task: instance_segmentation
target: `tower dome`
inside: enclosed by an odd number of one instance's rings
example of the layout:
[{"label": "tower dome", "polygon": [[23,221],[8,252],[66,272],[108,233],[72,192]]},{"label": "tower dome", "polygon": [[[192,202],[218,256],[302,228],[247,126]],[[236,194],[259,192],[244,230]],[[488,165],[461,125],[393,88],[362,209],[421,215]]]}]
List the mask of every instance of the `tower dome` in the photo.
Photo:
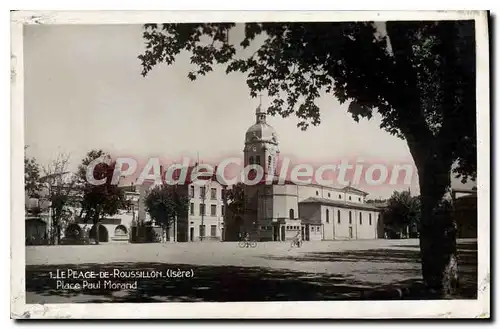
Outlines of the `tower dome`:
[{"label": "tower dome", "polygon": [[267,124],[266,119],[266,113],[261,110],[261,105],[259,105],[256,110],[256,123],[250,127],[248,129],[245,136],[245,144],[264,143],[268,143],[276,145],[278,144],[278,140],[275,129],[271,125]]}]

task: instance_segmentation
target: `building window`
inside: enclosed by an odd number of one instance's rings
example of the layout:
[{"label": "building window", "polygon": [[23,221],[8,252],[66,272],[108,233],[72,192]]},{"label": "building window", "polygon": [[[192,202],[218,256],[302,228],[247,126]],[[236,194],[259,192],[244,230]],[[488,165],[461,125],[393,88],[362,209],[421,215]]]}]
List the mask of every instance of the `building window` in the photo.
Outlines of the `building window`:
[{"label": "building window", "polygon": [[360,201],[361,203],[361,198],[359,196],[358,201]]},{"label": "building window", "polygon": [[290,209],[289,214],[290,219],[294,219],[294,209]]},{"label": "building window", "polygon": [[189,194],[190,198],[194,198],[194,186],[190,186],[190,196]]},{"label": "building window", "polygon": [[371,227],[372,223],[372,215],[370,212],[369,217],[369,224]]},{"label": "building window", "polygon": [[200,204],[199,207],[199,214],[201,215],[205,215],[205,204]]},{"label": "building window", "polygon": [[286,230],[290,230],[290,226],[286,226]]},{"label": "building window", "polygon": [[216,216],[216,205],[211,205],[211,216]]},{"label": "building window", "polygon": [[328,197],[331,197],[331,195],[332,194],[328,193]]},{"label": "building window", "polygon": [[190,206],[190,214],[193,215],[194,215],[194,203],[191,203]]},{"label": "building window", "polygon": [[254,164],[254,160],[253,156],[250,156],[249,160],[249,164],[251,165]]},{"label": "building window", "polygon": [[216,235],[216,225],[211,225],[210,230],[211,228],[211,233],[210,231],[211,237],[215,237]]},{"label": "building window", "polygon": [[319,196],[319,192],[317,190],[316,192],[316,196]]},{"label": "building window", "polygon": [[360,212],[359,215],[359,222],[361,226],[362,224],[362,212]]},{"label": "building window", "polygon": [[215,188],[211,188],[211,198],[212,200],[216,200],[217,198],[217,189]]},{"label": "building window", "polygon": [[205,197],[206,188],[204,187],[200,187],[200,198],[202,199],[206,198]]},{"label": "building window", "polygon": [[342,197],[340,193],[339,195],[339,199],[343,198]]},{"label": "building window", "polygon": [[349,196],[349,200],[351,200],[351,196]]},{"label": "building window", "polygon": [[224,216],[225,214],[225,209],[223,204],[221,207],[221,215]]},{"label": "building window", "polygon": [[329,211],[330,210],[326,209],[326,223],[329,223]]},{"label": "building window", "polygon": [[352,224],[352,213],[353,212],[349,211],[349,224]]},{"label": "building window", "polygon": [[260,160],[260,156],[257,155],[255,159],[255,164],[260,165],[261,164]]},{"label": "building window", "polygon": [[204,237],[205,235],[205,225],[199,225],[199,235],[200,237]]},{"label": "building window", "polygon": [[338,210],[337,213],[337,219],[339,225],[341,223],[341,219],[340,210]]}]

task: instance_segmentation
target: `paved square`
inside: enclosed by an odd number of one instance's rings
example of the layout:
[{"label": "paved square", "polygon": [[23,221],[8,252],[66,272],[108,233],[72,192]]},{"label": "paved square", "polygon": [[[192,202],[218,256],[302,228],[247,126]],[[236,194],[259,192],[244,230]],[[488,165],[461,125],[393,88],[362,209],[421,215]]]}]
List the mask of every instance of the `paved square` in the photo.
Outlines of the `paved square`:
[{"label": "paved square", "polygon": [[[360,293],[387,286],[405,284],[420,280],[420,269],[418,240],[358,240],[354,241],[335,241],[305,242],[301,248],[291,248],[290,244],[273,242],[258,243],[255,248],[240,248],[236,242],[219,242],[144,244],[113,243],[98,245],[76,246],[39,246],[26,248],[26,303],[110,302],[221,301],[261,301],[336,300],[359,299]],[[56,286],[58,281],[50,276],[51,271],[54,278],[57,270],[65,271],[69,269],[100,272],[158,271],[192,271],[194,277],[137,278],[137,287],[114,288],[101,286],[94,289],[71,290]],[[459,258],[461,281],[460,298],[476,298],[477,284],[477,240],[459,240]],[[66,284],[83,280],[63,280]],[[129,281],[116,279],[116,283]]]}]

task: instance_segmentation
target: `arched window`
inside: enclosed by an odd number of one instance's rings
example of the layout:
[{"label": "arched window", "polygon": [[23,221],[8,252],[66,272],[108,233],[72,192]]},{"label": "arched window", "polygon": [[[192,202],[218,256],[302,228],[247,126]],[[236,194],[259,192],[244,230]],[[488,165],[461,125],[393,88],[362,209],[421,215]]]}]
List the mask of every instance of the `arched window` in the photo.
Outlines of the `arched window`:
[{"label": "arched window", "polygon": [[341,223],[341,219],[340,210],[338,210],[337,213],[337,219],[339,225]]},{"label": "arched window", "polygon": [[251,165],[254,164],[254,160],[253,156],[250,156],[249,160],[249,164]]},{"label": "arched window", "polygon": [[326,223],[329,223],[329,211],[330,210],[326,209]]},{"label": "arched window", "polygon": [[260,156],[258,154],[255,159],[255,164],[260,165],[261,164],[260,160]]},{"label": "arched window", "polygon": [[128,234],[127,229],[124,225],[118,225],[115,229],[114,233],[116,237],[117,236],[123,236]]},{"label": "arched window", "polygon": [[362,224],[362,212],[360,212],[359,215],[359,222],[361,226]]},{"label": "arched window", "polygon": [[289,217],[290,219],[294,219],[294,209],[290,209],[289,212]]},{"label": "arched window", "polygon": [[369,217],[369,224],[371,227],[372,223],[372,215],[370,212]]},{"label": "arched window", "polygon": [[353,212],[349,211],[349,224],[352,224],[352,213]]}]

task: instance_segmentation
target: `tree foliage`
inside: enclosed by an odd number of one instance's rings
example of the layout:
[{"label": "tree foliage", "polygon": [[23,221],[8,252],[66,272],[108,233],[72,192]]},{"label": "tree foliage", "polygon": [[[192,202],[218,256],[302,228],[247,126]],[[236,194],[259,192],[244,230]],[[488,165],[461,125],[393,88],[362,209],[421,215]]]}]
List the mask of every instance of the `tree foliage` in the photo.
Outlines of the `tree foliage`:
[{"label": "tree foliage", "polygon": [[145,206],[152,219],[168,231],[176,217],[178,218],[186,215],[188,210],[188,198],[178,193],[176,186],[163,184],[155,186],[150,190],[145,198]]},{"label": "tree foliage", "polygon": [[[123,190],[118,187],[118,184],[112,184],[115,163],[111,161],[109,155],[101,150],[91,150],[86,156],[79,167],[78,172],[79,181],[82,191],[82,198],[81,202],[83,218],[86,221],[91,221],[96,225],[105,216],[111,216],[116,214],[119,210],[128,206]],[[109,160],[102,161],[94,167],[93,176],[96,180],[105,179],[105,183],[100,185],[95,185],[87,181],[87,174],[88,166],[95,160],[100,158]]]},{"label": "tree foliage", "polygon": [[420,220],[420,201],[418,196],[411,196],[410,192],[406,191],[399,192],[395,190],[387,202],[387,206],[383,215],[385,227],[390,227],[395,230],[399,230],[406,227],[418,227]]},{"label": "tree foliage", "polygon": [[230,187],[226,192],[226,196],[228,204],[228,209],[235,215],[242,215],[245,209],[244,192],[244,184],[240,182]]},{"label": "tree foliage", "polygon": [[[147,49],[140,56],[144,77],[156,65],[163,62],[171,65],[182,51],[188,51],[196,68],[187,75],[192,80],[211,71],[216,64],[225,64],[227,73],[237,71],[245,73],[252,97],[265,90],[272,101],[268,109],[269,114],[279,114],[286,117],[294,113],[300,119],[298,126],[303,129],[320,123],[320,111],[315,101],[323,94],[331,94],[342,103],[349,102],[349,109],[355,120],[371,117],[376,109],[382,116],[381,128],[412,143],[419,142],[418,152],[440,152],[447,161],[456,163],[455,173],[465,179],[475,176],[476,159],[475,94],[475,58],[474,25],[473,21],[386,22],[386,34],[380,32],[383,24],[367,22],[273,23],[247,23],[241,40],[234,40],[230,32],[235,25],[230,23],[170,24],[147,24],[143,35]],[[259,35],[265,39],[250,57],[238,58],[238,50],[248,48]]]},{"label": "tree foliage", "polygon": [[31,157],[27,157],[25,154],[24,163],[24,177],[25,191],[29,197],[35,198],[39,196],[40,188],[41,187],[40,182],[40,177],[41,169],[35,158]]},{"label": "tree foliage", "polygon": [[52,237],[57,245],[60,241],[61,226],[70,219],[71,215],[67,207],[72,204],[74,204],[75,197],[79,191],[77,177],[68,170],[68,166],[70,158],[69,154],[59,153],[56,158],[43,168],[43,175],[40,179],[47,191],[47,195],[46,197],[50,202],[52,225]]}]

